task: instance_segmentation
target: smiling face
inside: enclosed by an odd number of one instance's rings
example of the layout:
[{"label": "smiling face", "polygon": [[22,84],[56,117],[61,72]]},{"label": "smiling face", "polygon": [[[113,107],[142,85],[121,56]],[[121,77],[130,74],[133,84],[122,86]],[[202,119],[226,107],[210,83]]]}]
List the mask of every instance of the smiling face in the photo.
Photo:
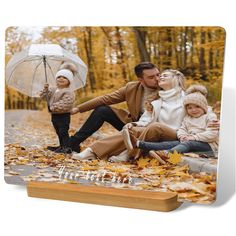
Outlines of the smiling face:
[{"label": "smiling face", "polygon": [[175,84],[176,84],[175,82],[176,78],[174,76],[172,72],[166,71],[162,73],[161,73],[158,83],[159,87],[163,89],[164,90],[169,90],[173,88],[174,88]]},{"label": "smiling face", "polygon": [[56,84],[58,88],[65,88],[69,87],[70,83],[68,79],[62,76],[60,76],[56,78]]},{"label": "smiling face", "polygon": [[186,106],[186,110],[188,115],[192,117],[197,118],[203,115],[204,114],[204,110],[199,106],[194,104],[189,104],[187,105]]},{"label": "smiling face", "polygon": [[143,86],[148,87],[146,88],[157,89],[158,87],[158,82],[160,78],[160,73],[158,69],[156,68],[152,68],[154,69],[147,69],[143,70],[142,77],[143,78],[139,78],[139,80]]}]

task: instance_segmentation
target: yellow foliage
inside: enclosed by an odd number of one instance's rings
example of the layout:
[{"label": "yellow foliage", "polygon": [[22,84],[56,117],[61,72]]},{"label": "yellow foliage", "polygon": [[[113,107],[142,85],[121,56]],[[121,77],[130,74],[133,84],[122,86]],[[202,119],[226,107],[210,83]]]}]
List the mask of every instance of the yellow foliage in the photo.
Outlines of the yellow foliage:
[{"label": "yellow foliage", "polygon": [[173,152],[175,153],[169,153],[169,157],[168,162],[170,162],[170,163],[175,165],[176,164],[180,163],[182,160],[182,154],[180,154],[176,151]]},{"label": "yellow foliage", "polygon": [[[134,67],[142,60],[143,52],[146,51],[150,60],[161,70],[168,68],[178,69],[186,75],[187,85],[197,82],[203,83],[208,86],[209,92],[208,98],[212,104],[220,100],[224,58],[225,30],[219,27],[114,27],[44,27],[39,41],[58,44],[78,55],[89,66],[89,71],[86,86],[78,91],[78,103],[80,103],[103,94],[110,93],[123,86],[128,82],[137,80],[134,71]],[[7,63],[14,53],[18,52],[30,44],[35,43],[26,32],[18,27],[11,27],[6,30],[6,52],[5,57]],[[22,96],[17,92],[7,89],[6,92],[6,108],[11,109],[19,109],[22,105],[28,107],[32,102],[38,109],[46,106],[45,102],[41,105],[40,100],[29,100],[27,96]],[[140,31],[144,38],[145,43],[141,51],[139,43],[140,38],[137,36],[136,31]],[[24,103],[17,105],[17,101]]]},{"label": "yellow foliage", "polygon": [[138,168],[144,168],[149,165],[149,163],[150,159],[148,158],[144,158],[143,157],[139,158],[139,160],[137,162]]}]

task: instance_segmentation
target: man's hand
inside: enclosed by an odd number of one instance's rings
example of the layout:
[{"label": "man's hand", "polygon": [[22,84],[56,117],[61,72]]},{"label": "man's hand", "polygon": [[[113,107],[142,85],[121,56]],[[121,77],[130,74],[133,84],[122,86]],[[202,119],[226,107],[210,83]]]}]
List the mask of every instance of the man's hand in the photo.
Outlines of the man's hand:
[{"label": "man's hand", "polygon": [[79,109],[76,107],[72,109],[70,113],[72,115],[73,115],[79,112]]},{"label": "man's hand", "polygon": [[212,128],[210,129],[215,130],[219,131],[220,127],[220,121],[217,119],[210,121],[208,124],[207,128]]}]

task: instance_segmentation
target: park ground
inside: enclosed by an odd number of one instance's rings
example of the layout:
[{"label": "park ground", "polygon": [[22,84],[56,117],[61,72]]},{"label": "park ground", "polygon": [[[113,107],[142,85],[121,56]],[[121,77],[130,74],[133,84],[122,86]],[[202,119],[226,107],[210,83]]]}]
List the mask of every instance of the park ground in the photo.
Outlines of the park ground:
[{"label": "park ground", "polygon": [[[100,185],[109,187],[151,191],[166,191],[177,192],[179,197],[179,201],[187,201],[206,204],[211,203],[215,200],[216,190],[216,172],[217,160],[202,158],[195,156],[186,157],[185,161],[168,163],[167,165],[161,165],[155,160],[148,157],[141,157],[135,164],[125,163],[111,163],[103,160],[85,161],[81,161],[73,160],[70,154],[56,154],[45,149],[49,145],[57,145],[57,138],[50,121],[50,115],[45,111],[17,110],[7,110],[5,114],[5,181],[10,184],[26,185],[30,181],[42,181],[62,183],[93,185]],[[82,149],[86,148],[92,143],[98,139],[114,134],[115,130],[109,124],[105,124],[102,128],[91,137],[82,143]],[[81,126],[88,115],[87,113],[72,116],[70,136]]]}]

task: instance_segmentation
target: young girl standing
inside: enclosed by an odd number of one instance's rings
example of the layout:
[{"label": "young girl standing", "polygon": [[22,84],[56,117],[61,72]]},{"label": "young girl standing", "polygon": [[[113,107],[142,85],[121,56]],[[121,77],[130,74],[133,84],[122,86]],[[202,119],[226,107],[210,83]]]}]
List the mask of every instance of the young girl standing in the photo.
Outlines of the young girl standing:
[{"label": "young girl standing", "polygon": [[56,83],[56,87],[49,87],[48,83],[44,85],[44,89],[40,93],[40,98],[47,98],[48,102],[49,111],[51,114],[51,120],[55,130],[58,137],[60,146],[56,147],[52,147],[50,146],[46,148],[57,153],[71,153],[71,151],[68,147],[69,137],[69,132],[68,134],[70,123],[70,112],[73,107],[75,96],[72,88],[73,84],[74,73],[76,72],[76,67],[72,64],[66,64],[55,74]]}]

